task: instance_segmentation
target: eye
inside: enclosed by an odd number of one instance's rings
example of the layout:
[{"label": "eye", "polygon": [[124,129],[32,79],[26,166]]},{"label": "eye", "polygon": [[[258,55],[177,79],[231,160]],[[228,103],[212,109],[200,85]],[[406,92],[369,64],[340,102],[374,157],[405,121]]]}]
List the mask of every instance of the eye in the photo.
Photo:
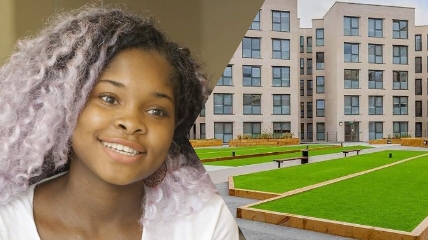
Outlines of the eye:
[{"label": "eye", "polygon": [[153,109],[146,111],[150,114],[157,116],[165,116],[166,114],[163,110],[157,109]]},{"label": "eye", "polygon": [[104,95],[106,96],[102,96],[101,99],[105,102],[111,104],[118,104],[117,100],[112,96],[108,95]]}]

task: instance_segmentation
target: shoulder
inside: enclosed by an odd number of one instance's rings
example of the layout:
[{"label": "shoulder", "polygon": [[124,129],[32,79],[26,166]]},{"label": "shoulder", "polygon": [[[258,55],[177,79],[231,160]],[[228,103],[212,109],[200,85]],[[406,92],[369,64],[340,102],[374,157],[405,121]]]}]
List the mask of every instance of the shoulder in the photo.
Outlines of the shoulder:
[{"label": "shoulder", "polygon": [[0,239],[39,239],[37,233],[34,221],[33,214],[33,198],[34,186],[30,186],[27,191],[18,196],[8,203],[8,204],[0,206]]}]

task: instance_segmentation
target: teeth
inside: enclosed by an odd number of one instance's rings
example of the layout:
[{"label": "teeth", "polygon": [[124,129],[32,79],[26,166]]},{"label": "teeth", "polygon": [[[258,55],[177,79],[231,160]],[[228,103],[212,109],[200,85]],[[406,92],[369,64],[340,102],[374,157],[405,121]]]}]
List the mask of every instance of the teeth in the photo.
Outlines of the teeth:
[{"label": "teeth", "polygon": [[130,147],[119,144],[114,143],[110,143],[102,141],[102,144],[107,147],[115,151],[125,155],[134,156],[138,154],[140,153],[134,149],[130,148]]}]

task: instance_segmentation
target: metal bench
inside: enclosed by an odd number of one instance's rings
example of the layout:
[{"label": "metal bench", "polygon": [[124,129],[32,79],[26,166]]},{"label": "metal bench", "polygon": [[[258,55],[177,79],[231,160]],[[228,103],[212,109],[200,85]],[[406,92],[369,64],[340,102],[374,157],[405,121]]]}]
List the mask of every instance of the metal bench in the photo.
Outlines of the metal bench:
[{"label": "metal bench", "polygon": [[308,162],[308,157],[293,157],[295,158],[279,159],[274,159],[273,161],[278,163],[278,168],[280,168],[282,162],[289,161],[297,160],[301,160],[301,164],[309,163]]},{"label": "metal bench", "polygon": [[358,156],[360,154],[358,153],[362,150],[360,149],[354,149],[350,150],[345,150],[341,152],[344,153],[345,157],[346,157],[348,153],[352,152],[356,152]]}]

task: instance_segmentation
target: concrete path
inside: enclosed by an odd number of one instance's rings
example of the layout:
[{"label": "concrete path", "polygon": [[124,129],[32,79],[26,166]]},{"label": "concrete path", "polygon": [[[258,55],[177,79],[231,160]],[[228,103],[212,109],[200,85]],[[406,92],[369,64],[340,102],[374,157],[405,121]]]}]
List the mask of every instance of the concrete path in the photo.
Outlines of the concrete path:
[{"label": "concrete path", "polygon": [[[247,240],[260,240],[258,239],[268,240],[349,240],[350,238],[339,237],[334,235],[324,234],[316,232],[280,226],[242,219],[235,219],[245,236]],[[258,200],[228,196],[228,177],[238,175],[268,170],[277,168],[277,163],[273,162],[237,167],[232,167],[212,166],[206,165],[205,167],[220,193],[232,214],[236,217],[236,211],[237,207],[249,204]],[[422,151],[428,151],[427,148],[404,147],[399,145],[387,144],[389,145],[371,145],[375,148],[361,150],[359,154],[364,154],[387,150],[399,150]],[[332,154],[309,157],[309,163],[314,162],[330,160],[344,157],[343,153]],[[291,162],[284,162],[280,167],[287,167],[296,165],[300,165],[300,161],[293,161]],[[368,145],[364,143],[347,144],[344,146],[359,145]],[[356,153],[351,153],[347,156],[352,156]]]}]

